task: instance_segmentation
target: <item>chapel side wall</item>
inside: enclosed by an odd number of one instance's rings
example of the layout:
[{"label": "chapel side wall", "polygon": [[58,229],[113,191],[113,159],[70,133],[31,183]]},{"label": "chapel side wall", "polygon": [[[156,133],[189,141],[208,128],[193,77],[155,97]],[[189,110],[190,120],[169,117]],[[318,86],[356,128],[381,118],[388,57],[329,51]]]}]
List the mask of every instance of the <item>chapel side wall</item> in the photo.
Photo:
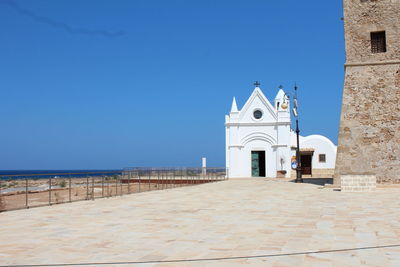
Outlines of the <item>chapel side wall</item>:
[{"label": "chapel side wall", "polygon": [[[229,126],[225,126],[225,156],[226,166],[225,164],[226,170],[226,175],[229,179],[230,173],[230,128]],[[228,123],[229,121],[229,116],[225,116],[225,123]]]},{"label": "chapel side wall", "polygon": [[245,166],[246,162],[244,159],[244,154],[242,149],[238,147],[232,147],[230,153],[231,161],[230,178],[240,178],[249,177],[245,172],[246,168]]},{"label": "chapel side wall", "polygon": [[[359,0],[344,0],[346,55],[345,81],[343,94],[335,175],[335,183],[340,184],[340,175],[366,175],[371,174],[376,175],[378,183],[391,182],[400,183],[399,169],[400,165],[400,39],[400,1],[396,0],[363,1]],[[386,31],[387,53],[371,53],[370,33],[375,31]]]},{"label": "chapel side wall", "polygon": [[230,126],[226,129],[228,129],[228,133],[229,143],[227,156],[230,162],[226,165],[229,166],[229,177],[232,178],[245,177],[245,176],[243,172],[243,166],[244,162],[243,158],[243,154],[242,150],[240,146],[240,127],[236,126]]},{"label": "chapel side wall", "polygon": [[[291,159],[292,155],[291,146],[291,137],[290,124],[286,124],[288,125],[281,125],[277,126],[277,140],[279,145],[285,145],[277,148],[276,155],[276,171],[286,170],[285,178],[290,178],[291,176]],[[283,158],[283,164],[281,164],[281,158]],[[274,177],[277,175],[275,173]],[[290,117],[290,112],[289,115]]]}]

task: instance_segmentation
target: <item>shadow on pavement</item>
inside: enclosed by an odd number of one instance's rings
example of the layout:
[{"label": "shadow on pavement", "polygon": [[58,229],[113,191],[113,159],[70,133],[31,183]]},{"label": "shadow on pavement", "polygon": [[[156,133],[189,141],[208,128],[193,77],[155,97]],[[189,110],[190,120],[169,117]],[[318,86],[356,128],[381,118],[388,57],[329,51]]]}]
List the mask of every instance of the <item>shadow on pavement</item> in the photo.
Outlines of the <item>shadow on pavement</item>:
[{"label": "shadow on pavement", "polygon": [[303,182],[305,183],[318,185],[320,186],[324,186],[326,184],[333,184],[333,178],[303,178]]}]

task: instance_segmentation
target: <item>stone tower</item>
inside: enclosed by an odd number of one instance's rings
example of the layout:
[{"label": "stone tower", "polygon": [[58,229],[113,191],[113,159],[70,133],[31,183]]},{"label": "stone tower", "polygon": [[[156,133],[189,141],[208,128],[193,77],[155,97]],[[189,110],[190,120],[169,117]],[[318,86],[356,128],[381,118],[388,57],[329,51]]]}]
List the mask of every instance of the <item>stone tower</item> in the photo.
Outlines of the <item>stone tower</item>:
[{"label": "stone tower", "polygon": [[334,183],[339,184],[342,175],[375,175],[378,183],[391,182],[400,182],[400,0],[344,0],[344,16],[346,51],[345,78],[339,134],[339,138]]}]

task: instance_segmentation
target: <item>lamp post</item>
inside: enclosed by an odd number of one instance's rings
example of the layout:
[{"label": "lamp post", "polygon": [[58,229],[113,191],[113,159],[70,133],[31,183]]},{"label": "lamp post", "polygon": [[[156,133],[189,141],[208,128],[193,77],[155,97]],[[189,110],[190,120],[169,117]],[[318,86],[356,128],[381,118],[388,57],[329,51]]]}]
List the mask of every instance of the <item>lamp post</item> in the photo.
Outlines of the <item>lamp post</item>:
[{"label": "lamp post", "polygon": [[300,129],[299,131],[298,120],[298,114],[297,95],[297,85],[295,85],[294,90],[295,88],[295,92],[294,105],[293,112],[296,119],[296,136],[297,140],[296,155],[297,166],[296,167],[296,178],[295,182],[298,183],[303,183],[302,175],[301,170],[301,161],[300,154],[299,137]]},{"label": "lamp post", "polygon": [[[293,100],[294,104],[293,110],[293,115],[295,116],[296,120],[296,131],[295,129],[297,141],[296,154],[296,177],[295,182],[298,183],[303,183],[302,175],[301,170],[301,158],[300,154],[299,137],[300,129],[299,131],[298,120],[298,107],[297,90],[298,88],[296,84],[294,88],[295,92]],[[285,109],[287,108],[287,104],[285,103],[286,97],[290,100],[290,96],[285,91],[285,97],[284,102],[282,105],[282,109],[284,104],[285,104]],[[283,87],[281,86],[278,88],[282,89]]]}]

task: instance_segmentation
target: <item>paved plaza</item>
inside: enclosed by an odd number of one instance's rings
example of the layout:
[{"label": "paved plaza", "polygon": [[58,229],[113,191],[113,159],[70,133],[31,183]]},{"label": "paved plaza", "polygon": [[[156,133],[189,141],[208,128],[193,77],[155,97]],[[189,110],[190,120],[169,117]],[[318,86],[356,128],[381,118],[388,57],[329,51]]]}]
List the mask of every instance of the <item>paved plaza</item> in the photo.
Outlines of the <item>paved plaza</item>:
[{"label": "paved plaza", "polygon": [[111,266],[132,265],[136,263],[141,266],[233,266],[237,265],[270,266],[400,266],[400,188],[379,189],[372,193],[346,193],[314,184],[298,184],[282,181],[262,179],[232,180],[188,187],[142,193],[110,198],[0,213],[0,265],[49,264],[67,264],[86,263],[90,266],[100,266],[102,262]]}]

